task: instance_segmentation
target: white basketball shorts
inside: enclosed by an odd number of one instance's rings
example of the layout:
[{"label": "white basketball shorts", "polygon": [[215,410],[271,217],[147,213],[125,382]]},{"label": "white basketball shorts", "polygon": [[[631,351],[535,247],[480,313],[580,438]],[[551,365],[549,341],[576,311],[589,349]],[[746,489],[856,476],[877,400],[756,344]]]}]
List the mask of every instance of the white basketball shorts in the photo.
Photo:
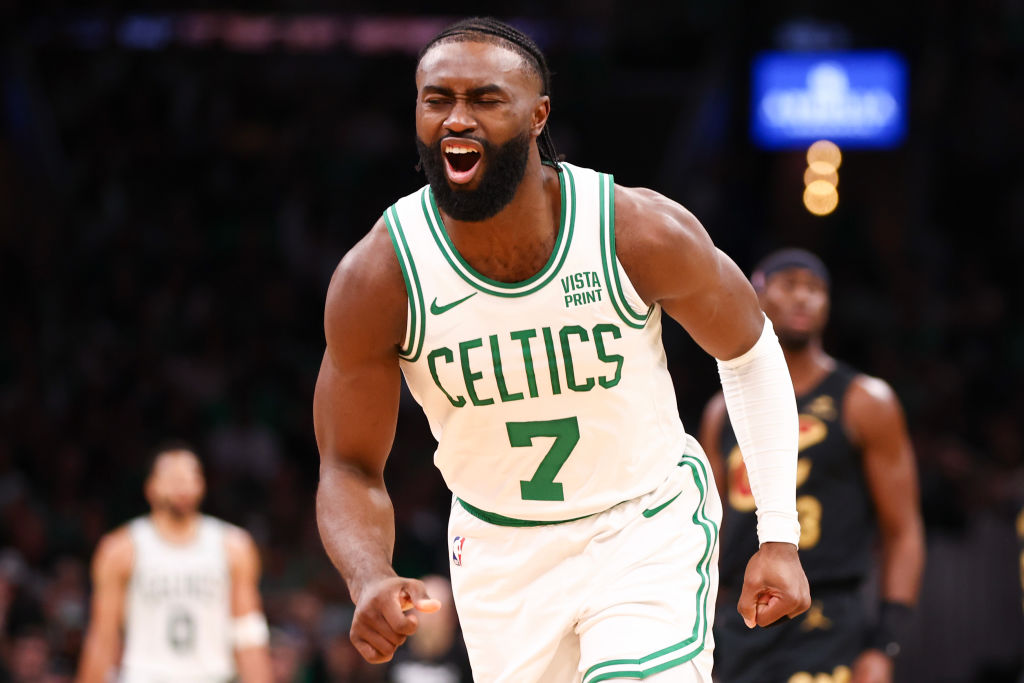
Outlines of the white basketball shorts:
[{"label": "white basketball shorts", "polygon": [[490,524],[470,514],[457,501],[453,506],[449,527],[451,576],[456,605],[468,649],[474,677],[478,683],[593,683],[616,679],[648,679],[710,683],[713,658],[712,626],[718,583],[718,533],[722,509],[705,455],[693,439],[688,439],[688,453],[662,485],[650,493],[579,520],[554,525],[513,527]]}]

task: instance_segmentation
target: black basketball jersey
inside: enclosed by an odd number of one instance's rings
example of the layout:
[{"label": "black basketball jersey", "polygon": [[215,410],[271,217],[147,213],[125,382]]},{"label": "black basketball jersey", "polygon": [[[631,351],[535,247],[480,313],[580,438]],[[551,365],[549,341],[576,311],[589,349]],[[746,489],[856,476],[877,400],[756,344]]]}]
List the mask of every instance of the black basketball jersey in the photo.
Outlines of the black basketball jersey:
[{"label": "black basketball jersey", "polygon": [[[838,362],[837,367],[813,389],[797,398],[800,430],[797,475],[796,504],[801,526],[800,547],[801,561],[810,584],[863,579],[868,571],[874,527],[874,514],[862,466],[861,454],[849,440],[843,428],[841,412],[845,393],[858,372]],[[748,560],[757,549],[755,506],[739,447],[727,416],[721,434],[721,452],[725,458],[726,486],[720,567],[722,587],[740,589]]]}]

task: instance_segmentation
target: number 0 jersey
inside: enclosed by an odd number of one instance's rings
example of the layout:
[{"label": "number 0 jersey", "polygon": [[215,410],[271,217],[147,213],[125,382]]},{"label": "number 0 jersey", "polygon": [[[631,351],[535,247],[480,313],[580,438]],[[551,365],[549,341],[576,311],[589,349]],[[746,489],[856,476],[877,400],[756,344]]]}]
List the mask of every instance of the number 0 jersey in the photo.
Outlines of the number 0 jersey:
[{"label": "number 0 jersey", "polygon": [[657,488],[680,459],[687,438],[679,418],[662,342],[660,306],[646,307],[615,258],[613,177],[562,163],[558,167],[561,190],[561,220],[556,243],[546,265],[530,279],[515,283],[497,282],[476,272],[457,252],[447,233],[429,186],[398,201],[384,215],[404,276],[409,302],[407,334],[400,352],[401,367],[413,396],[422,405],[438,445],[434,460],[450,489],[468,511],[492,523],[515,525],[563,521],[596,513]]},{"label": "number 0 jersey", "polygon": [[229,570],[225,541],[226,523],[211,517],[202,516],[195,540],[187,544],[173,544],[161,538],[148,516],[137,518],[129,526],[134,552],[134,564],[126,598],[125,643],[120,680],[125,683],[225,682],[233,678],[235,671],[231,633]]}]

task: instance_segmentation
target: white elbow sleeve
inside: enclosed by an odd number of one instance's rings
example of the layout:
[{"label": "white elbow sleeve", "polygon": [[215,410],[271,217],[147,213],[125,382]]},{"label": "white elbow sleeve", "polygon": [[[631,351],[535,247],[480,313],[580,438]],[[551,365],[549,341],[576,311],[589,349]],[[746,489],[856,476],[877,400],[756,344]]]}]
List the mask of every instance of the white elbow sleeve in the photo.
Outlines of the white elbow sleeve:
[{"label": "white elbow sleeve", "polygon": [[234,647],[239,650],[254,647],[266,646],[269,642],[269,629],[266,618],[262,612],[254,611],[232,619],[232,634]]},{"label": "white elbow sleeve", "polygon": [[757,532],[760,543],[778,541],[798,544],[800,529],[795,505],[795,496],[799,427],[793,387],[784,356],[770,320],[766,317],[762,334],[752,348],[733,360],[718,360],[718,367],[727,409],[746,468],[750,486],[757,508]]}]

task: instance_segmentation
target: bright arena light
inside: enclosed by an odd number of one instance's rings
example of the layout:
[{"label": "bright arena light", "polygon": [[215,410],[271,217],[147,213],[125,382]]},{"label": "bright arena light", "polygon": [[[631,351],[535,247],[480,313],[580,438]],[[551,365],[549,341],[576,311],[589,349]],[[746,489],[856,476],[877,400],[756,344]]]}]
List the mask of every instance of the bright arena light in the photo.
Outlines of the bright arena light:
[{"label": "bright arena light", "polygon": [[804,173],[804,182],[805,186],[817,180],[823,180],[834,186],[838,186],[838,174],[834,166],[824,161],[816,161],[811,163]]},{"label": "bright arena light", "polygon": [[838,169],[842,161],[842,156],[839,147],[834,143],[828,140],[819,140],[811,144],[807,152],[807,159],[809,166],[819,162],[823,162],[828,164],[834,169]]},{"label": "bright arena light", "polygon": [[839,198],[837,188],[827,181],[818,179],[811,182],[807,185],[803,194],[803,198],[804,204],[808,211],[815,215],[822,216],[829,214],[837,207]]}]

